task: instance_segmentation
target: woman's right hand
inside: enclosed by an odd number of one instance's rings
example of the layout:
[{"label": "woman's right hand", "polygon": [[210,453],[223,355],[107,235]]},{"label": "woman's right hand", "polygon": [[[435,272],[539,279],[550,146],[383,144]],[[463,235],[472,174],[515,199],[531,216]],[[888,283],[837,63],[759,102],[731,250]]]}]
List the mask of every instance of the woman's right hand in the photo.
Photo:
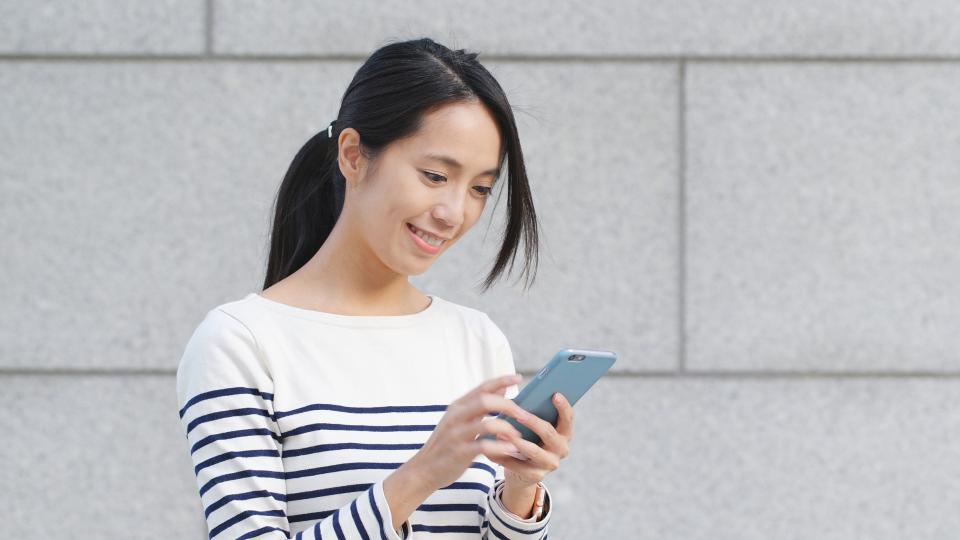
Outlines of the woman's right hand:
[{"label": "woman's right hand", "polygon": [[[434,489],[439,489],[456,481],[472,463],[477,455],[481,453],[495,463],[509,463],[508,458],[518,450],[510,441],[521,438],[520,432],[504,419],[489,417],[488,413],[502,413],[517,418],[528,413],[512,400],[505,397],[506,388],[521,381],[521,376],[516,374],[489,379],[451,403],[428,439],[421,448],[408,462],[412,465],[416,465],[424,477],[433,484]],[[500,435],[504,440],[492,440],[477,437],[486,433]]]}]

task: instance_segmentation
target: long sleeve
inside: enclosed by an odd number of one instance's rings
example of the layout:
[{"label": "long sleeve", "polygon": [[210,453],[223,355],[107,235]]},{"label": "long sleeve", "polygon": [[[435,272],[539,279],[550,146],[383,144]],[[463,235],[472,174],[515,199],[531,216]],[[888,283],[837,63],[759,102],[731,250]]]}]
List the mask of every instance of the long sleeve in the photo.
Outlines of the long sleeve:
[{"label": "long sleeve", "polygon": [[[176,384],[180,418],[185,432],[210,539],[287,539],[292,537],[287,515],[286,473],[282,463],[283,440],[274,409],[274,385],[267,362],[254,335],[243,322],[219,307],[208,312],[189,340],[178,367]],[[412,530],[408,518],[399,534],[392,526],[392,515],[380,480],[371,484],[350,502],[324,515],[294,537],[300,540],[359,538],[367,539],[400,540],[408,538]]]},{"label": "long sleeve", "polygon": [[[548,525],[552,512],[551,496],[545,482],[541,482],[545,489],[544,512],[539,521],[534,521],[533,518],[523,519],[507,510],[500,500],[497,494],[499,486],[505,481],[504,466],[494,463],[495,473],[494,483],[486,498],[486,507],[482,512],[481,536],[482,540],[523,540],[546,539],[548,534]],[[511,348],[505,334],[491,321],[494,342],[494,367],[496,376],[514,374],[516,370]],[[513,384],[505,392],[505,398],[512,399],[519,393],[519,385]]]}]

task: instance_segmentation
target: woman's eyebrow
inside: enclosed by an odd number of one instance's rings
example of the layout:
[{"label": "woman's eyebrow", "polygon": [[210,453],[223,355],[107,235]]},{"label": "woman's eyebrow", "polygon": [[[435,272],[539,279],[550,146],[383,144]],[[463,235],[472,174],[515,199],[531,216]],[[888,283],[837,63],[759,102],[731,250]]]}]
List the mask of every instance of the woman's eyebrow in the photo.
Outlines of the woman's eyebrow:
[{"label": "woman's eyebrow", "polygon": [[[441,154],[428,153],[423,155],[424,158],[439,161],[455,169],[460,170],[463,168],[462,164],[453,157]],[[499,175],[499,167],[490,169],[480,174],[480,176],[491,176],[495,178]]]}]

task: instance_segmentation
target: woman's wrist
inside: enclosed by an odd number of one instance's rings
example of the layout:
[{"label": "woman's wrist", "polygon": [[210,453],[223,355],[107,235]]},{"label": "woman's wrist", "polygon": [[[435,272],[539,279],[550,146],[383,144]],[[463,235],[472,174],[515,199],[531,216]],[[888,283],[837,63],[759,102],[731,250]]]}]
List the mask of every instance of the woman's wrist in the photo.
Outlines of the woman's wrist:
[{"label": "woman's wrist", "polygon": [[435,490],[424,471],[415,464],[408,461],[399,467],[384,479],[383,486],[384,492],[389,504],[394,529],[400,531],[403,523],[409,519],[413,512]]},{"label": "woman's wrist", "polygon": [[513,514],[523,519],[528,519],[536,513],[539,488],[539,484],[526,484],[518,485],[507,478],[503,484],[500,499],[506,509]]}]

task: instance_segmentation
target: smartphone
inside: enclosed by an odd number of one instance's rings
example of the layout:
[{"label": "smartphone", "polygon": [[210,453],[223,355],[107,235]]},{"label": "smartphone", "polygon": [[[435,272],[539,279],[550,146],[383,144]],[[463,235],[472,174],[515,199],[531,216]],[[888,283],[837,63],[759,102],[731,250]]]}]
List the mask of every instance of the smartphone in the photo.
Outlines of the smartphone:
[{"label": "smartphone", "polygon": [[[556,426],[559,414],[552,401],[552,395],[556,392],[563,394],[572,407],[616,361],[617,354],[611,351],[564,348],[555,353],[553,358],[542,367],[535,377],[526,384],[512,400],[525,410]],[[507,414],[501,412],[496,417],[507,421],[521,433],[522,438],[539,445],[541,440],[537,434]],[[496,434],[486,433],[479,438],[496,440]]]}]

